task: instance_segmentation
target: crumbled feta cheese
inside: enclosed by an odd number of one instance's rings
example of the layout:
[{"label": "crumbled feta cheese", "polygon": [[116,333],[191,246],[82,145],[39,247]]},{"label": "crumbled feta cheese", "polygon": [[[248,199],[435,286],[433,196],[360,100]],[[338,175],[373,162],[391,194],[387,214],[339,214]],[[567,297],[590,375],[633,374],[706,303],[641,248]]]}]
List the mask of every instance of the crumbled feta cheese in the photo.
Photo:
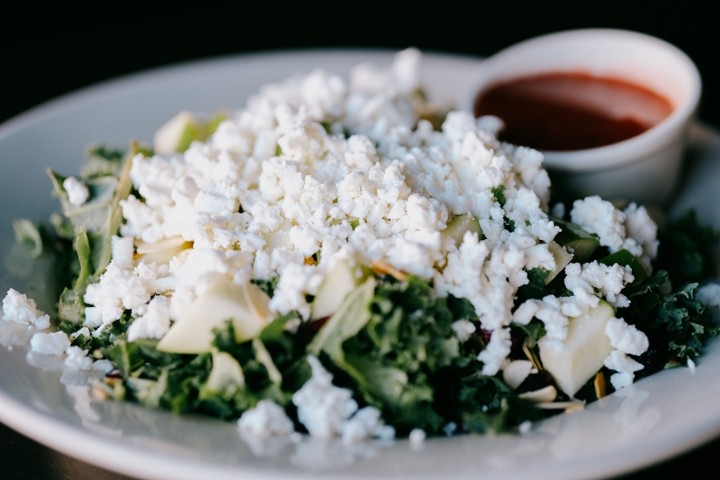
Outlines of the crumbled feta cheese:
[{"label": "crumbled feta cheese", "polygon": [[36,302],[32,299],[12,288],[7,291],[2,303],[3,320],[16,322],[16,323],[40,329],[47,329],[50,325],[50,319],[48,314],[38,310]]},{"label": "crumbled feta cheese", "polygon": [[[627,213],[617,208],[613,203],[595,195],[574,201],[570,214],[571,221],[591,233],[597,234],[601,245],[608,247],[612,253],[624,248],[638,258],[647,260],[656,253],[655,226],[644,208],[638,208],[634,203],[628,208]],[[641,234],[640,242],[628,234],[628,230],[637,234]]]},{"label": "crumbled feta cheese", "polygon": [[70,340],[74,340],[79,337],[84,336],[90,336],[90,331],[88,327],[82,327],[78,330],[77,330],[69,335]]},{"label": "crumbled feta cheese", "polygon": [[696,298],[701,302],[708,308],[720,308],[720,283],[709,283],[702,286],[697,290]]},{"label": "crumbled feta cheese", "polygon": [[[624,287],[632,282],[634,278],[631,267],[617,264],[607,265],[594,261],[581,265],[576,263],[570,264],[566,267],[566,277],[565,284],[576,296],[581,297],[590,290],[616,308],[629,306],[629,300],[621,293]],[[594,306],[598,303],[592,300],[590,306]]]},{"label": "crumbled feta cheese", "polygon": [[613,251],[619,250],[625,241],[624,214],[609,201],[597,196],[590,196],[583,199],[576,200],[573,204],[570,214],[571,221],[591,233],[597,234],[601,244],[608,247]]},{"label": "crumbled feta cheese", "polygon": [[51,355],[63,355],[70,346],[70,338],[63,332],[59,331],[57,332],[39,332],[33,335],[30,343],[32,351],[39,353]]},{"label": "crumbled feta cheese", "polygon": [[467,320],[461,319],[453,322],[452,327],[458,338],[462,343],[468,340],[476,330],[476,326],[471,322]]},{"label": "crumbled feta cheese", "polygon": [[628,386],[632,384],[634,380],[634,373],[630,371],[620,372],[612,374],[610,378],[611,379],[611,383],[615,390],[619,390]]},{"label": "crumbled feta cheese", "polygon": [[423,445],[425,441],[426,437],[426,433],[423,429],[415,428],[410,431],[408,438],[413,448],[417,448]]},{"label": "crumbled feta cheese", "polygon": [[312,377],[298,391],[293,394],[292,400],[297,408],[299,421],[305,426],[311,436],[323,439],[327,439],[338,436],[346,442],[353,442],[375,437],[379,438],[390,439],[394,437],[394,430],[390,427],[383,424],[379,411],[373,407],[365,407],[359,410],[357,403],[352,397],[352,391],[332,385],[332,375],[327,371],[316,357],[309,355],[308,360],[312,369]]},{"label": "crumbled feta cheese", "polygon": [[68,196],[68,200],[71,205],[78,206],[82,205],[88,200],[90,193],[86,185],[78,178],[70,176],[63,181],[63,188]]},{"label": "crumbled feta cheese", "polygon": [[94,361],[92,365],[92,369],[100,372],[104,374],[107,374],[114,370],[115,367],[111,361],[106,359],[99,359]]},{"label": "crumbled feta cheese", "polygon": [[624,210],[626,217],[625,223],[627,234],[642,246],[643,252],[638,258],[649,273],[651,270],[651,262],[657,255],[659,245],[659,241],[657,237],[658,229],[657,225],[650,215],[646,207],[632,202]]},{"label": "crumbled feta cheese", "polygon": [[134,246],[132,237],[125,237],[113,236],[111,240],[111,246],[112,258],[116,265],[121,268],[126,269],[132,268],[133,264]]},{"label": "crumbled feta cheese", "polygon": [[494,375],[500,370],[510,352],[511,347],[510,328],[498,328],[493,330],[489,341],[483,350],[479,353],[477,358],[483,363],[482,373],[486,375]]},{"label": "crumbled feta cheese", "polygon": [[169,300],[163,296],[156,296],[142,309],[142,313],[133,320],[128,329],[128,340],[133,341],[142,338],[160,339],[168,330],[170,326],[170,313]]},{"label": "crumbled feta cheese", "polygon": [[622,319],[613,317],[607,323],[605,329],[605,333],[610,340],[612,347],[624,353],[634,355],[640,355],[648,349],[649,345],[649,341],[645,333],[639,330],[633,325],[629,325]]},{"label": "crumbled feta cheese", "polygon": [[597,234],[601,244],[609,248],[613,252],[624,248],[637,257],[639,261],[650,274],[651,271],[651,262],[656,257],[659,243],[657,236],[657,225],[648,212],[646,207],[631,202],[623,211],[619,209],[609,201],[596,196],[591,196],[574,202],[571,212],[571,220],[589,232]]},{"label": "crumbled feta cheese", "polygon": [[237,423],[239,428],[243,433],[261,437],[265,437],[279,435],[288,435],[294,432],[294,425],[282,407],[273,401],[268,399],[263,399],[258,402],[255,407],[248,410],[242,414]]},{"label": "crumbled feta cheese", "polygon": [[395,437],[395,432],[393,427],[385,425],[381,418],[381,413],[376,407],[367,406],[358,410],[342,425],[341,438],[344,443],[353,443],[365,440],[369,438],[377,438],[385,440],[391,440]]},{"label": "crumbled feta cheese", "polygon": [[453,422],[450,422],[444,426],[443,427],[443,432],[444,432],[446,436],[451,436],[455,434],[458,428],[457,424]]},{"label": "crumbled feta cheese", "polygon": [[[136,275],[132,269],[125,269],[123,264],[113,260],[107,267],[97,283],[88,284],[84,297],[85,302],[93,307],[86,308],[86,326],[95,327],[108,324],[118,320],[125,311],[142,306],[150,300],[151,294],[143,280]],[[92,310],[89,314],[87,310]]]},{"label": "crumbled feta cheese", "polygon": [[65,366],[71,369],[82,370],[92,370],[94,362],[92,358],[88,355],[88,351],[76,346],[69,346],[66,351]]},{"label": "crumbled feta cheese", "polygon": [[305,426],[311,436],[322,438],[331,438],[342,433],[342,425],[357,411],[358,406],[350,391],[332,385],[332,376],[322,365],[316,357],[311,356],[307,358],[312,368],[312,376],[303,387],[293,394],[292,400],[297,408],[299,421]]},{"label": "crumbled feta cheese", "polygon": [[519,425],[518,430],[520,434],[525,434],[529,433],[532,429],[533,424],[532,422],[528,420],[523,422]]},{"label": "crumbled feta cheese", "polygon": [[616,390],[632,384],[634,377],[634,372],[643,368],[643,365],[634,360],[624,353],[618,350],[613,350],[603,364],[608,368],[617,372],[611,375],[611,383]]},{"label": "crumbled feta cheese", "polygon": [[312,267],[308,265],[294,263],[290,263],[284,270],[276,288],[276,292],[270,302],[270,307],[280,313],[287,313],[293,311],[299,311],[305,318],[309,317],[310,311],[310,305],[307,299],[307,293],[316,291],[322,280],[322,276]]}]

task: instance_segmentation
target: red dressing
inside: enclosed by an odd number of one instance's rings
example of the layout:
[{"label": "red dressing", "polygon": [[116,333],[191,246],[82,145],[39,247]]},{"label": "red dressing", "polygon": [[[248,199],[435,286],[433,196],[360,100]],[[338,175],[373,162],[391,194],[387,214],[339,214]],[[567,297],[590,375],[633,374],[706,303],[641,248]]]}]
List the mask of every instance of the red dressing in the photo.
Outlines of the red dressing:
[{"label": "red dressing", "polygon": [[585,72],[574,71],[570,72],[551,72],[513,79],[487,87],[475,100],[474,113],[476,117],[489,114],[502,118],[506,128],[498,135],[500,139],[514,144],[527,146],[546,151],[566,151],[598,147],[622,141],[642,133],[660,122],[672,112],[673,106],[666,98],[644,87],[616,78],[594,76]]}]

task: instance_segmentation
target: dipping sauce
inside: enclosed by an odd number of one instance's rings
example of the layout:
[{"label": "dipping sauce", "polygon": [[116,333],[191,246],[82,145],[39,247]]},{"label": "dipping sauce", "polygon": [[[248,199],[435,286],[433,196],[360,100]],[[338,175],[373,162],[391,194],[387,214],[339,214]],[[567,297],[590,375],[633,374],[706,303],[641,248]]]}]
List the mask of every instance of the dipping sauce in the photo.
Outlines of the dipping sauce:
[{"label": "dipping sauce", "polygon": [[644,132],[669,116],[673,108],[669,100],[648,88],[617,78],[595,76],[581,71],[552,72],[517,78],[493,85],[482,91],[475,100],[474,109],[475,116],[494,115],[503,120],[505,127],[498,136],[501,140],[546,151],[563,151],[593,148],[607,145],[625,140]]}]

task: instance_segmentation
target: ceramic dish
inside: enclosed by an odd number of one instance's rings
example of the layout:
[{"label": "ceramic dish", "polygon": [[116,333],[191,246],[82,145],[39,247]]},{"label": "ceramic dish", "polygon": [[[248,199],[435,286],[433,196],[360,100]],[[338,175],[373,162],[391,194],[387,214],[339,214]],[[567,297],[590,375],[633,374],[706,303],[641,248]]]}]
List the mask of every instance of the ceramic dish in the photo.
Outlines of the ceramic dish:
[{"label": "ceramic dish", "polygon": [[[657,92],[672,105],[672,113],[648,130],[623,141],[597,147],[577,150],[544,151],[546,166],[554,172],[556,184],[575,191],[580,195],[598,194],[606,198],[625,198],[645,203],[651,202],[662,204],[669,200],[674,193],[686,146],[687,131],[696,119],[697,108],[702,92],[702,83],[697,67],[683,51],[659,38],[627,30],[590,28],[556,32],[531,38],[500,51],[479,64],[473,75],[473,87],[466,92],[466,108],[472,109],[478,94],[490,86],[510,79],[552,72],[585,72],[598,77],[621,79]],[[643,117],[627,96],[615,106],[609,97],[604,99],[607,109],[626,121],[634,116]],[[576,125],[584,123],[575,118]]]},{"label": "ceramic dish", "polygon": [[[0,422],[53,449],[101,467],[135,477],[161,480],[254,478],[259,479],[345,478],[349,479],[410,478],[562,479],[601,478],[630,472],[688,450],[720,435],[720,344],[714,341],[694,369],[682,368],[653,375],[574,414],[551,418],[524,436],[470,436],[429,440],[417,447],[402,440],[389,445],[369,443],[348,446],[333,442],[279,440],[262,444],[243,439],[234,424],[146,409],[134,404],[93,401],[82,378],[67,377],[45,358],[29,357],[17,332],[0,333]],[[85,147],[97,142],[125,146],[130,139],[148,140],[156,129],[182,108],[201,112],[240,107],[247,96],[267,82],[320,66],[342,73],[362,60],[387,65],[395,52],[331,50],[282,52],[219,58],[164,68],[122,78],[71,94],[19,116],[0,126],[0,250],[2,257],[0,289],[28,287],[30,296],[42,296],[42,272],[16,260],[11,224],[16,217],[44,220],[56,206],[45,170],[47,166],[73,173],[83,164]],[[688,172],[674,208],[697,207],[702,221],[720,225],[720,191],[715,187],[720,179],[720,134],[698,124],[693,130]],[[468,73],[481,59],[450,55],[425,53],[424,74],[431,95],[441,102],[458,103]]]}]

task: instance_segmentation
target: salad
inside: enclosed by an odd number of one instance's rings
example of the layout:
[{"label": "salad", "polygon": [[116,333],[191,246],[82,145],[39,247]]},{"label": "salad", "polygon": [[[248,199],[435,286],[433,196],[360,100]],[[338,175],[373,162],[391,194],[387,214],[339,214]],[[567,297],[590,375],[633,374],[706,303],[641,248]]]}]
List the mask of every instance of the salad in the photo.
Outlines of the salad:
[{"label": "salad", "polygon": [[25,293],[10,288],[3,299],[2,320],[34,328],[30,350],[63,358],[67,368],[98,372],[92,383],[97,399],[128,401],[181,414],[202,414],[237,423],[239,428],[256,435],[305,435],[349,441],[525,431],[537,421],[576,409],[666,368],[691,368],[720,328],[712,316],[720,295],[714,259],[720,232],[699,223],[692,211],[673,219],[647,205],[595,196],[573,198],[553,189],[539,151],[497,140],[502,120],[436,106],[423,90],[419,50],[399,51],[390,66],[357,65],[346,78],[321,69],[266,85],[238,111],[207,117],[182,111],[159,130],[150,144],[90,146],[86,165],[77,174],[47,170],[60,209],[46,222],[17,219],[15,235],[35,256],[51,255],[55,266],[56,310],[45,312]]}]

